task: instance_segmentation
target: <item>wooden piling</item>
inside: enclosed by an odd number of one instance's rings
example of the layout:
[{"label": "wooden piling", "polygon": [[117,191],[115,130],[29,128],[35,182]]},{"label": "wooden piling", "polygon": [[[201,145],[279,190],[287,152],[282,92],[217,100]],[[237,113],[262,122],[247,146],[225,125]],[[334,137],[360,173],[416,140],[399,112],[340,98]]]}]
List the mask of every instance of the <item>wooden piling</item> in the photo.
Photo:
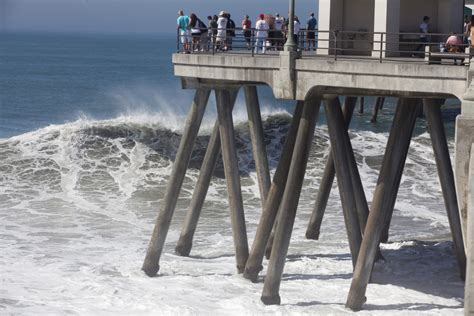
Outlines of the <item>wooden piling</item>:
[{"label": "wooden piling", "polygon": [[249,120],[249,127],[252,145],[253,155],[255,163],[259,186],[262,209],[265,205],[265,202],[267,198],[269,189],[271,184],[266,147],[264,137],[264,131],[261,117],[260,106],[256,86],[246,86],[244,87],[247,111]]},{"label": "wooden piling", "polygon": [[390,216],[390,199],[402,173],[416,119],[417,110],[416,99],[401,99],[397,107],[389,138],[384,156],[367,223],[353,277],[349,294],[345,306],[353,310],[360,310],[365,300],[365,293],[370,277],[375,257],[384,227],[386,217]]},{"label": "wooden piling", "polygon": [[243,276],[253,282],[257,281],[258,274],[262,268],[262,263],[267,243],[273,227],[285,188],[298,130],[304,105],[304,101],[298,101],[294,112],[291,124],[284,143],[281,157],[274,175],[265,205],[263,209],[251,250],[245,269]]},{"label": "wooden piling", "polygon": [[235,134],[232,117],[231,92],[227,89],[215,89],[216,96],[218,116],[225,176],[226,178],[229,204],[230,208],[232,228],[235,247],[237,266],[238,273],[243,273],[249,253],[245,220],[240,181],[240,176],[238,166],[238,161],[235,143]]},{"label": "wooden piling", "polygon": [[284,266],[289,245],[297,208],[301,191],[315,128],[315,124],[319,113],[320,104],[320,100],[306,100],[298,130],[295,146],[292,157],[287,181],[278,215],[278,224],[275,232],[275,236],[263,291],[261,298],[262,302],[267,305],[271,305],[280,304],[279,289]]},{"label": "wooden piling", "polygon": [[353,180],[353,177],[359,176],[358,171],[354,171],[357,167],[353,158],[353,154],[347,130],[344,125],[344,120],[341,108],[336,98],[332,98],[326,101],[325,108],[331,145],[334,159],[333,159],[336,172],[338,185],[343,211],[345,224],[349,242],[350,250],[352,255],[353,267],[356,264],[362,237],[356,203],[356,192],[360,195],[361,188],[354,188],[354,184],[361,185],[360,180]]},{"label": "wooden piling", "polygon": [[[334,182],[335,172],[333,157],[333,152],[330,148],[325,168],[319,187],[314,208],[306,231],[306,238],[315,240],[319,239],[321,225],[333,183]],[[346,97],[343,109],[344,121],[345,128],[348,129],[354,111],[356,98],[350,97]],[[338,103],[340,99],[336,99]]]},{"label": "wooden piling", "polygon": [[[191,249],[194,235],[199,219],[201,212],[208,190],[212,176],[214,170],[221,151],[221,145],[219,127],[219,122],[217,119],[210,137],[205,156],[203,160],[198,178],[195,187],[190,204],[177,245],[175,249],[176,254],[183,256],[189,256]],[[233,109],[236,99],[238,90],[233,90],[231,96],[231,106]]]},{"label": "wooden piling", "polygon": [[162,203],[162,207],[157,218],[142,269],[148,276],[155,276],[159,270],[159,261],[176,205],[191,155],[194,143],[198,133],[210,94],[210,90],[206,89],[197,89],[194,98],[185,126],[168,184],[166,192]]},{"label": "wooden piling", "polygon": [[453,239],[454,247],[457,256],[461,277],[465,279],[466,263],[466,256],[464,248],[461,225],[453,172],[444,126],[441,114],[441,108],[442,100],[430,99],[424,99],[423,104],[424,112],[426,116],[428,124],[428,128],[431,138],[440,181],[444,198],[448,219]]}]

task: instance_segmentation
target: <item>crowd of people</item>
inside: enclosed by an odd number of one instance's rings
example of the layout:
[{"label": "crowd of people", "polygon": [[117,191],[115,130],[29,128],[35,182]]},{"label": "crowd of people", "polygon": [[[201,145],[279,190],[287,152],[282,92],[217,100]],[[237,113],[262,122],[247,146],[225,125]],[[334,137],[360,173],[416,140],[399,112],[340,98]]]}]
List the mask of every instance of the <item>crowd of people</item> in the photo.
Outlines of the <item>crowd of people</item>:
[{"label": "crowd of people", "polygon": [[[230,13],[222,11],[217,15],[207,16],[207,23],[204,23],[195,13],[191,13],[189,16],[185,15],[183,9],[178,11],[177,27],[180,39],[183,46],[183,53],[213,50],[228,51],[233,49],[233,40],[236,36],[236,32],[242,32],[246,47],[249,50],[253,49],[256,54],[265,53],[267,49],[282,50],[284,43],[289,35],[288,20],[278,14],[273,15],[263,14],[259,14],[256,22],[253,28],[251,18],[247,15],[244,16],[240,26],[238,28]],[[316,49],[316,43],[317,21],[312,12],[308,18],[306,25],[306,50]],[[301,29],[301,23],[296,15],[294,18],[294,31],[292,35],[296,43],[298,43]]]}]

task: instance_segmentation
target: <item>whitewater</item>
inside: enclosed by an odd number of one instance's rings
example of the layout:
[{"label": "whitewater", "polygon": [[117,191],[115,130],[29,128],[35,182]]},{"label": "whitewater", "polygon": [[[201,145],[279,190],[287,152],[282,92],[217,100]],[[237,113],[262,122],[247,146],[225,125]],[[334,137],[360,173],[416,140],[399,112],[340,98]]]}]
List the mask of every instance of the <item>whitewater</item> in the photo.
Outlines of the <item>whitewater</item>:
[{"label": "whitewater", "polygon": [[[324,111],[320,113],[281,286],[282,306],[264,306],[260,300],[267,264],[265,260],[259,283],[253,284],[237,274],[223,166],[218,162],[195,235],[191,258],[178,257],[174,251],[215,119],[215,103],[208,105],[160,263],[159,277],[149,279],[141,270],[149,240],[162,201],[193,94],[180,88],[180,80],[173,76],[171,56],[175,49],[175,36],[26,33],[0,32],[0,249],[0,315],[160,315],[351,314],[344,306],[352,277],[352,266],[337,185],[333,186],[318,242],[306,240],[304,236],[329,150],[329,143]],[[421,118],[417,124],[395,208],[389,243],[381,245],[384,260],[376,264],[362,315],[461,315],[464,290],[453,251],[450,232],[426,122]],[[370,123],[370,113],[354,114],[350,134],[367,199],[371,202],[392,119],[395,100],[388,99],[376,125]],[[244,101],[241,95],[234,110],[239,164],[249,244],[253,241],[261,212],[258,184],[252,154]],[[275,99],[270,90],[259,86],[270,172],[274,174],[295,104]],[[451,155],[453,151],[454,117],[459,112],[445,109],[443,113]],[[373,100],[366,98],[366,110],[370,111]]]},{"label": "whitewater", "polygon": [[[252,284],[236,272],[228,204],[222,162],[216,168],[196,233],[191,256],[186,258],[175,255],[174,251],[215,117],[207,118],[198,138],[164,250],[159,277],[147,278],[140,269],[162,199],[180,139],[184,118],[159,113],[127,115],[107,120],[94,120],[85,117],[69,123],[54,125],[0,140],[0,313],[5,314],[96,314],[100,315],[133,314],[221,314],[340,314],[351,313],[344,306],[352,275],[352,267],[337,186],[333,186],[319,242],[306,240],[304,236],[329,148],[328,134],[323,118],[317,126],[280,291],[282,306],[265,306],[260,301],[267,261],[259,283]],[[458,272],[429,136],[425,131],[413,138],[395,209],[389,244],[381,245],[385,261],[376,263],[373,279],[367,290],[368,301],[361,314],[447,314],[462,314],[463,285]],[[259,193],[244,107],[239,105],[235,114],[238,155],[249,241],[253,240],[261,211]],[[368,200],[371,200],[388,134],[365,130],[351,130],[351,138]],[[275,170],[291,117],[285,110],[263,110],[266,145],[272,174]],[[367,117],[356,117],[362,122]]]}]

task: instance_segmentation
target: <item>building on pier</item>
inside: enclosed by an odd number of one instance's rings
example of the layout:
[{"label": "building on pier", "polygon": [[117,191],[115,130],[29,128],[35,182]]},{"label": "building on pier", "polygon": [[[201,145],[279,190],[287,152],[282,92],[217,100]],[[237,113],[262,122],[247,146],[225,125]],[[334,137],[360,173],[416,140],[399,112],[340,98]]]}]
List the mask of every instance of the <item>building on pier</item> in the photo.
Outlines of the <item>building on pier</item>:
[{"label": "building on pier", "polygon": [[[419,26],[424,16],[430,16],[431,33],[437,33],[448,34],[452,32],[463,33],[463,14],[464,0],[319,0],[319,30],[339,30],[344,32],[338,46],[345,49],[354,48],[357,54],[365,55],[378,54],[380,47],[380,33],[389,33],[385,49],[391,51],[390,56],[399,55],[401,49],[399,42],[416,41],[419,37],[415,34],[409,33],[419,33]],[[329,42],[324,40],[331,36],[326,33],[319,33],[319,47],[321,53],[327,52]]]}]

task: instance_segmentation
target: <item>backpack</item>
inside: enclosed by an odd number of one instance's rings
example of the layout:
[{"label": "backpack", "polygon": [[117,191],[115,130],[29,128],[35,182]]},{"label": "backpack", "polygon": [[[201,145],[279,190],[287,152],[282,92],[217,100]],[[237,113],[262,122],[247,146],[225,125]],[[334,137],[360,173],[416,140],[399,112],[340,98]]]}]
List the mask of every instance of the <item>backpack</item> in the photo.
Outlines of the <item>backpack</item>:
[{"label": "backpack", "polygon": [[200,29],[202,34],[203,33],[205,33],[209,30],[208,29],[205,23],[203,23],[199,18],[197,21],[197,25]]}]

